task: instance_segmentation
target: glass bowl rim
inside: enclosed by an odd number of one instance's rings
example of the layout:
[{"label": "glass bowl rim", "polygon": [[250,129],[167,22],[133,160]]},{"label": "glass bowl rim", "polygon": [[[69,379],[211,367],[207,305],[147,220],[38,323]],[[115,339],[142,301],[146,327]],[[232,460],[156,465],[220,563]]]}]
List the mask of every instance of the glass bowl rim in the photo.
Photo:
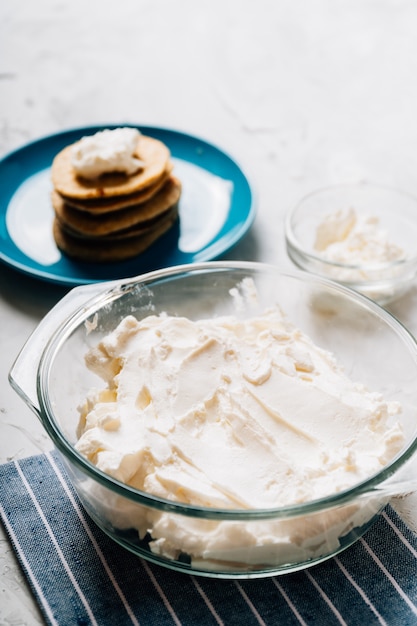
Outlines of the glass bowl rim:
[{"label": "glass bowl rim", "polygon": [[66,438],[55,419],[48,392],[49,373],[56,353],[71,333],[109,301],[116,300],[139,284],[144,285],[166,278],[174,280],[187,274],[194,274],[201,272],[240,270],[275,273],[282,277],[298,280],[325,287],[364,306],[370,312],[384,321],[407,348],[410,354],[414,351],[417,365],[417,341],[404,325],[390,313],[371,299],[347,287],[329,279],[313,275],[301,270],[283,271],[277,266],[265,263],[246,261],[212,261],[165,268],[127,279],[112,281],[110,288],[106,288],[104,282],[102,291],[83,304],[77,307],[51,335],[40,358],[36,379],[37,396],[39,403],[41,421],[55,446],[70,464],[111,491],[132,501],[152,508],[203,519],[224,520],[236,520],[282,519],[303,516],[350,503],[358,498],[367,498],[371,494],[384,494],[384,487],[380,485],[394,475],[417,451],[417,431],[406,446],[386,465],[378,472],[347,489],[324,497],[302,503],[264,509],[225,509],[192,505],[161,498],[134,488],[114,478],[100,470],[81,455]]}]

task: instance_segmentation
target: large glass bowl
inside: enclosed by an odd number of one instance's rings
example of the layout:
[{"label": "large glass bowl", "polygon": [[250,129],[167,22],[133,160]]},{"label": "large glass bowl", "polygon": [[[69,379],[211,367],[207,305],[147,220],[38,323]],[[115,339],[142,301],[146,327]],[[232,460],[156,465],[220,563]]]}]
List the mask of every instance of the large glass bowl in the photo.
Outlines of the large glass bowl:
[{"label": "large glass bowl", "polygon": [[[303,198],[287,213],[285,221],[285,232],[287,251],[290,258],[298,268],[329,278],[356,290],[384,305],[400,297],[408,290],[415,280],[417,272],[417,253],[415,244],[417,237],[417,198],[396,189],[367,183],[336,185],[314,191]],[[399,247],[404,253],[403,258],[375,257],[369,256],[365,261],[356,242],[349,253],[345,253],[340,257],[326,257],[322,251],[318,251],[315,244],[318,228],[336,212],[354,210],[358,217],[369,217],[378,221],[377,231],[385,233],[385,241]]]},{"label": "large glass bowl", "polygon": [[[283,274],[277,268],[255,263],[212,262],[160,270],[128,280],[80,287],[73,290],[46,316],[20,353],[10,373],[11,385],[38,416],[61,454],[73,484],[85,509],[98,526],[117,542],[139,556],[172,569],[206,576],[228,578],[251,578],[291,572],[316,564],[347,548],[367,530],[393,495],[410,489],[412,485],[410,464],[417,445],[417,350],[415,340],[400,323],[375,303],[349,289],[303,272]],[[100,471],[75,450],[78,407],[84,400],[90,388],[97,384],[97,377],[86,369],[84,358],[86,352],[128,314],[140,318],[162,312],[199,319],[236,312],[233,289],[248,277],[254,280],[258,293],[259,310],[278,304],[292,322],[322,348],[333,353],[349,377],[382,394],[385,399],[402,402],[403,411],[400,417],[405,435],[404,448],[381,471],[349,489],[318,500],[295,505],[263,510],[223,510],[176,503],[131,488]],[[177,528],[191,524],[205,535],[220,527],[224,537],[229,537],[240,557],[235,559],[228,540],[215,558],[193,557],[183,551],[171,556],[153,552],[151,535],[140,539],[136,529],[148,519],[164,516]],[[248,541],[247,536],[270,536],[270,541],[261,545]],[[215,460],[227,471],[227,458]],[[252,310],[241,315],[254,315]]]}]

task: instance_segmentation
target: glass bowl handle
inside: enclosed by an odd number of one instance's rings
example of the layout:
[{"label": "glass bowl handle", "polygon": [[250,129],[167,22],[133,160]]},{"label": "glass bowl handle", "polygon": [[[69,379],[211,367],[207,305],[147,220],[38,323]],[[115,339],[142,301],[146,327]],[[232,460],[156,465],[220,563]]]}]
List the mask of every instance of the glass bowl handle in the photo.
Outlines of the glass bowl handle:
[{"label": "glass bowl handle", "polygon": [[388,479],[380,483],[370,491],[372,492],[370,493],[383,495],[389,498],[394,497],[404,497],[412,493],[417,492],[417,452],[414,445],[414,449],[410,449],[409,457],[405,464]]},{"label": "glass bowl handle", "polygon": [[50,310],[30,336],[19,353],[9,373],[9,381],[12,387],[28,406],[41,419],[41,414],[37,394],[37,376],[40,359],[47,344],[52,335],[67,318],[78,308],[82,306],[91,298],[102,292],[116,282],[96,283],[76,287],[67,294]]},{"label": "glass bowl handle", "polygon": [[413,493],[417,491],[417,475],[410,478],[389,483],[385,484],[383,483],[372,492],[374,493],[378,493],[388,497],[404,497]]}]

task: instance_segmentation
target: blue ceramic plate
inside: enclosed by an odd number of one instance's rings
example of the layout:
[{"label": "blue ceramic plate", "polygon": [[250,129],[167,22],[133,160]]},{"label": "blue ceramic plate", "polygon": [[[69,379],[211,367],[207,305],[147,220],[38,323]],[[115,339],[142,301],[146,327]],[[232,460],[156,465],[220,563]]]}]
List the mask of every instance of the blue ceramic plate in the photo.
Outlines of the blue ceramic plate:
[{"label": "blue ceramic plate", "polygon": [[201,139],[174,130],[143,126],[137,126],[142,133],[157,138],[166,144],[171,152],[175,173],[182,183],[183,189],[180,201],[179,229],[172,229],[144,253],[131,260],[118,263],[83,263],[71,260],[57,249],[52,234],[53,211],[50,199],[52,187],[50,179],[50,166],[55,155],[66,146],[86,136],[113,125],[73,129],[37,140],[9,154],[0,161],[0,260],[18,270],[44,280],[67,285],[77,285],[129,277],[168,266],[213,260],[235,245],[247,231],[254,218],[253,194],[249,182],[236,162],[218,148]]}]

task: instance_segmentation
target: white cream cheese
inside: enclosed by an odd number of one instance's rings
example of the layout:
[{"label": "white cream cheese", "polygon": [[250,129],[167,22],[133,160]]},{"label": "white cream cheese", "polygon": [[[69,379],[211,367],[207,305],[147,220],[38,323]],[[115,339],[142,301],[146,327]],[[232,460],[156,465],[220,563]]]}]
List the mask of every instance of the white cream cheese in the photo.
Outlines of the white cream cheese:
[{"label": "white cream cheese", "polygon": [[352,265],[364,265],[384,263],[405,259],[405,251],[399,246],[390,240],[387,231],[381,227],[379,217],[360,214],[351,208],[346,210],[339,210],[328,216],[318,225],[314,247],[324,259],[338,263]]},{"label": "white cream cheese", "polygon": [[143,167],[143,163],[135,154],[140,133],[136,128],[123,127],[112,130],[107,129],[98,132],[93,135],[84,137],[72,147],[72,166],[78,175],[88,179],[97,177],[106,173],[118,172],[132,175]]},{"label": "white cream cheese", "polygon": [[[249,509],[272,508],[305,502],[339,492],[381,470],[403,445],[403,433],[394,417],[402,408],[348,379],[331,354],[315,346],[309,338],[291,325],[276,308],[250,319],[242,319],[232,316],[196,321],[164,315],[148,317],[140,321],[129,315],[86,356],[88,367],[106,381],[105,389],[92,391],[81,411],[76,449],[101,470],[133,487],[172,501],[217,508]],[[171,559],[186,551],[195,561],[242,563],[277,563],[289,558],[308,557],[338,546],[339,536],[351,530],[355,514],[357,524],[367,517],[366,507],[349,507],[305,519],[234,522],[197,519],[140,507],[107,492],[106,497],[97,496],[98,505],[116,528],[137,528],[142,538],[148,531],[153,538],[150,549]]]}]

